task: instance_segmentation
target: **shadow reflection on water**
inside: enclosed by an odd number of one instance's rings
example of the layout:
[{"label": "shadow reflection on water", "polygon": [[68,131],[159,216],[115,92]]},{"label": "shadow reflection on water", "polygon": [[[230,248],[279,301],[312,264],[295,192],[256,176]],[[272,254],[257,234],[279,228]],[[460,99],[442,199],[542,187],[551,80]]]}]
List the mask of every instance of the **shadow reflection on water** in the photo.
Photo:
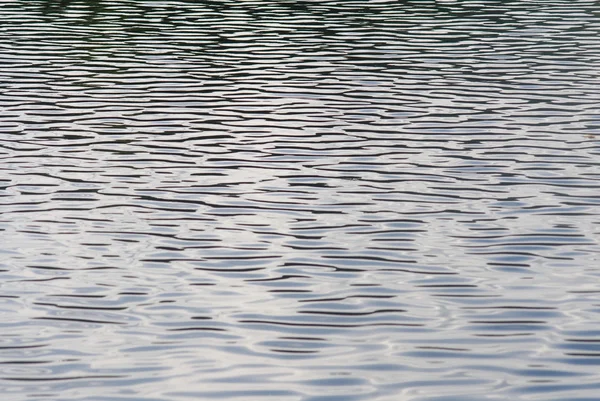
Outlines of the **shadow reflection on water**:
[{"label": "shadow reflection on water", "polygon": [[43,15],[52,15],[61,14],[67,11],[71,7],[85,8],[86,20],[90,23],[94,17],[101,13],[104,8],[102,0],[44,0],[41,11]]}]

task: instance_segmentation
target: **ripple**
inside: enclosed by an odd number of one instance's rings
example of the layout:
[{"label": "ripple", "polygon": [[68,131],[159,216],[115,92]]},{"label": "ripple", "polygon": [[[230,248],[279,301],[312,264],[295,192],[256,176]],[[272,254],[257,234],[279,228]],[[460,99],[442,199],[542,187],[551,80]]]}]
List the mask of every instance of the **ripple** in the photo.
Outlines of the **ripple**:
[{"label": "ripple", "polygon": [[593,400],[598,390],[598,321],[599,134],[598,96],[600,55],[597,4],[589,0],[526,2],[412,0],[408,1],[284,1],[6,0],[2,2],[0,102],[0,388],[14,400],[178,400],[226,398],[296,400],[479,400],[490,396],[509,399]]}]

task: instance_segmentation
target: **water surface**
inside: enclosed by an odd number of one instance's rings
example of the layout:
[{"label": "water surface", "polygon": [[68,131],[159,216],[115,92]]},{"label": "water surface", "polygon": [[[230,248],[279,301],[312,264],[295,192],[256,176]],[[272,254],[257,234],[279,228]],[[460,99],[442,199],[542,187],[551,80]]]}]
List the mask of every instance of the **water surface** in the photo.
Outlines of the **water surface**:
[{"label": "water surface", "polygon": [[600,243],[600,9],[596,1],[431,1],[339,1],[3,0],[0,7],[0,388],[6,400],[77,401],[167,401],[202,400],[362,401],[597,400],[600,389]]}]

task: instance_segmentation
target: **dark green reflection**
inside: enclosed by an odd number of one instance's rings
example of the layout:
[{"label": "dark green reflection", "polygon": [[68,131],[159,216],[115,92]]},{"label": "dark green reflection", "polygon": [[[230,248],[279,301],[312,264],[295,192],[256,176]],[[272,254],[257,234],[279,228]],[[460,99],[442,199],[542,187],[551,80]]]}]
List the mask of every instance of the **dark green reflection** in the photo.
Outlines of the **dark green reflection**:
[{"label": "dark green reflection", "polygon": [[60,14],[65,12],[71,7],[77,7],[85,13],[88,21],[89,21],[103,10],[103,0],[44,0],[42,8],[42,14]]}]

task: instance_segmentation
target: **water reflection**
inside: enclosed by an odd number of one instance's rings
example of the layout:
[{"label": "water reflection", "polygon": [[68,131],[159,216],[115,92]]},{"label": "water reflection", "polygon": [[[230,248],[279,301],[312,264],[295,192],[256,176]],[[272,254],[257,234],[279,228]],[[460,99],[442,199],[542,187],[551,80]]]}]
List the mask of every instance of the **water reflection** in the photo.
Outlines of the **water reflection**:
[{"label": "water reflection", "polygon": [[87,22],[92,22],[95,16],[102,13],[104,9],[103,2],[102,0],[44,0],[41,10],[44,15],[60,15],[69,12],[83,15]]},{"label": "water reflection", "polygon": [[598,37],[600,25],[594,2],[546,2],[442,1],[155,1],[127,0],[34,2],[10,0],[1,2],[0,46],[7,54],[0,72],[0,316],[0,388],[9,399],[72,400],[100,399],[189,400],[227,398],[294,400],[480,400],[491,395],[504,399],[593,400],[599,388],[598,366],[598,176]]}]

